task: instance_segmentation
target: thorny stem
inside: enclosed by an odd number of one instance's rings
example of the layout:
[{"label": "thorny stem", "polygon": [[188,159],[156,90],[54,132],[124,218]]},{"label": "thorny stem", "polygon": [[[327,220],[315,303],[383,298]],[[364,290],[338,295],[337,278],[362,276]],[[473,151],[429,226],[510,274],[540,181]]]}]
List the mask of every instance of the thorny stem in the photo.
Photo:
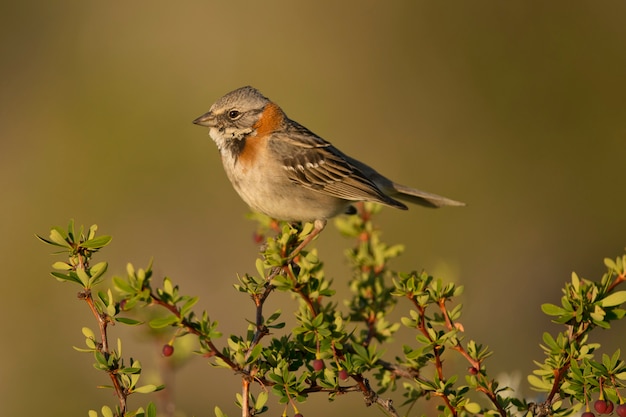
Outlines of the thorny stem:
[{"label": "thorny stem", "polygon": [[[430,342],[434,341],[428,332],[426,327],[425,320],[425,307],[418,304],[416,299],[411,297],[411,300],[417,309],[419,314],[418,328],[421,332]],[[443,382],[444,378],[441,357],[441,346],[436,343],[433,347],[433,351],[435,358],[435,366],[437,373],[439,379]],[[445,395],[439,395],[442,399],[447,407],[451,412],[454,417],[458,414],[456,410],[449,401]]]},{"label": "thorny stem", "polygon": [[366,322],[368,330],[367,335],[365,339],[362,343],[363,347],[368,347],[375,335],[376,316],[374,312],[370,312],[366,320]]},{"label": "thorny stem", "polygon": [[551,390],[548,396],[544,402],[546,404],[551,404],[554,398],[558,393],[560,389],[560,382],[565,375],[566,375],[571,363],[571,358],[568,358],[567,362],[560,368],[553,371],[554,375],[554,382]]},{"label": "thorny stem", "polygon": [[287,275],[291,278],[294,283],[294,288],[295,292],[299,295],[306,304],[310,311],[314,318],[317,314],[317,309],[314,304],[313,300],[303,291],[301,286],[298,286],[296,277],[293,274],[292,270],[286,267],[285,266],[285,271]]},{"label": "thorny stem", "polygon": [[251,343],[250,347],[247,352],[245,358],[247,360],[252,352],[254,348],[260,341],[263,337],[269,334],[268,328],[264,325],[263,312],[263,306],[265,301],[274,288],[267,280],[265,291],[261,294],[256,294],[252,296],[256,308],[255,327],[256,327],[255,334]]},{"label": "thorny stem", "polygon": [[[615,391],[618,397],[619,403],[622,404],[624,403],[624,401],[619,391],[620,390],[617,390]],[[611,375],[611,381],[614,386],[617,386],[617,382],[614,375]]]},{"label": "thorny stem", "polygon": [[[108,324],[110,321],[107,315],[99,312],[94,302],[90,288],[85,288],[83,291],[79,292],[78,297],[85,300],[98,323],[100,332],[101,342],[97,349],[108,359],[110,355],[107,331]],[[127,409],[127,398],[128,394],[122,387],[118,378],[117,372],[117,368],[106,370],[111,380],[116,395],[119,401],[120,409],[120,415],[125,416]],[[84,267],[81,257],[79,267]]]},{"label": "thorny stem", "polygon": [[390,372],[394,375],[403,378],[411,379],[415,379],[419,378],[419,370],[412,368],[403,368],[400,366],[380,359],[375,363],[380,366],[384,369]]},{"label": "thorny stem", "polygon": [[[457,351],[469,362],[471,366],[477,370],[480,370],[481,365],[480,361],[473,358],[469,354],[457,339],[456,344],[452,348]],[[446,328],[450,331],[456,329],[456,327],[450,318],[447,310],[445,307],[445,299],[441,299],[438,301],[438,305],[443,316],[446,324]]]},{"label": "thorny stem", "polygon": [[244,377],[242,379],[242,402],[241,406],[242,410],[242,417],[249,417],[251,416],[249,404],[249,397],[250,381],[248,378]]},{"label": "thorny stem", "polygon": [[399,417],[399,415],[393,406],[391,399],[384,399],[380,398],[376,392],[372,390],[369,384],[369,381],[360,374],[351,376],[356,382],[358,387],[363,394],[366,406],[371,406],[372,404],[376,404],[386,411],[390,416],[395,417]]},{"label": "thorny stem", "polygon": [[[499,402],[495,393],[492,388],[492,381],[484,381],[489,388],[481,387],[476,389],[485,394],[497,409],[499,414],[503,417],[507,415],[505,410]],[[418,304],[416,299],[412,297],[410,299],[418,311],[419,315],[418,328],[423,335],[431,342],[434,341],[427,331],[425,320],[425,307]],[[472,367],[479,371],[481,367],[481,362],[472,357],[458,341],[451,347],[458,352],[470,363]],[[441,345],[434,345],[433,350],[435,361],[435,367],[440,380],[444,381],[443,367],[443,363],[441,359]],[[456,327],[450,318],[445,307],[445,299],[440,299],[437,304],[444,318],[446,328],[450,331],[454,330]],[[457,415],[456,409],[451,404],[445,395],[439,395],[453,415]],[[484,376],[480,376],[484,379]]]},{"label": "thorny stem", "polygon": [[[245,358],[247,360],[255,347],[265,335],[269,334],[267,327],[264,325],[263,314],[263,306],[265,301],[274,288],[270,283],[270,279],[266,281],[265,291],[261,294],[256,294],[252,296],[256,309],[255,325],[256,329],[255,334],[251,343],[250,347],[246,353]],[[248,368],[242,377],[242,417],[250,417],[251,413],[249,403],[250,386],[252,370]]]},{"label": "thorny stem", "polygon": [[[496,408],[501,416],[506,417],[506,410],[503,408],[498,400],[496,395],[492,388],[493,381],[487,381],[484,375],[481,373],[477,376],[482,379],[489,388],[479,387],[477,390],[485,394]],[[480,372],[481,365],[481,361],[473,358],[471,356],[465,349],[458,340],[452,348],[461,354],[470,364],[473,368]],[[438,305],[445,321],[447,329],[451,331],[457,328],[450,318],[447,310],[445,306],[445,299],[439,299]]]},{"label": "thorny stem", "polygon": [[[493,381],[485,382],[489,388],[485,388],[481,387],[477,388],[477,390],[485,394],[498,410],[499,414],[503,417],[507,415],[506,411],[500,404],[495,393],[492,388]],[[481,377],[484,378],[484,376]]]}]

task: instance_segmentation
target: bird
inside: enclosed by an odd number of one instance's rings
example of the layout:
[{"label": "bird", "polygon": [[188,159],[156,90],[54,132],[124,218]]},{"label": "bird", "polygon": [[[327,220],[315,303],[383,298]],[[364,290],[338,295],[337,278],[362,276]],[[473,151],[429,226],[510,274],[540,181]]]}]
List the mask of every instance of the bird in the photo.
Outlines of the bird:
[{"label": "bird", "polygon": [[[275,219],[290,222],[313,222],[314,229],[291,254],[292,258],[324,229],[329,219],[341,214],[352,214],[356,212],[353,204],[357,202],[372,202],[407,211],[407,202],[433,208],[448,206],[464,206],[465,203],[402,185],[387,178],[366,164],[347,155],[327,141],[299,123],[289,118],[281,108],[255,88],[244,86],[228,93],[217,100],[208,111],[194,120],[194,124],[209,128],[209,135],[218,148],[226,175],[241,198],[253,210]],[[382,143],[379,150],[388,154]]]}]

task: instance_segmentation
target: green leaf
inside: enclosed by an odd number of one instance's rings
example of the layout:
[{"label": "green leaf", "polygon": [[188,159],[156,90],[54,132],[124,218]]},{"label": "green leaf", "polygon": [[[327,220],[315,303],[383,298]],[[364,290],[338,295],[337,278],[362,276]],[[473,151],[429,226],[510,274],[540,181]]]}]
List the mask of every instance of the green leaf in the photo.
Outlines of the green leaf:
[{"label": "green leaf", "polygon": [[94,365],[102,365],[102,369],[108,369],[108,362],[106,358],[103,353],[99,351],[95,351],[94,354],[94,356],[97,362],[98,363]]},{"label": "green leaf", "polygon": [[88,338],[96,340],[95,339],[95,334],[91,329],[87,327],[83,327],[81,330],[83,335]]},{"label": "green leaf", "polygon": [[138,325],[144,323],[141,321],[129,318],[120,317],[116,317],[115,320],[115,321],[128,325]]},{"label": "green leaf", "polygon": [[626,302],[626,291],[618,291],[613,293],[602,299],[600,303],[602,307],[611,307],[619,305],[625,302]]},{"label": "green leaf", "polygon": [[265,269],[263,260],[261,258],[257,258],[255,265],[257,272],[259,275],[259,276],[263,277],[265,273]]},{"label": "green leaf", "polygon": [[147,407],[145,415],[145,417],[156,417],[157,415],[156,407],[154,403],[150,402]]},{"label": "green leaf", "polygon": [[125,293],[132,293],[135,291],[134,290],[131,284],[126,280],[120,277],[113,277],[113,282],[115,286],[119,290]]},{"label": "green leaf", "polygon": [[79,279],[80,279],[80,283],[86,288],[89,288],[89,284],[90,278],[85,269],[81,267],[77,267],[76,269],[76,273]]},{"label": "green leaf", "polygon": [[169,316],[154,319],[149,322],[149,326],[155,329],[162,328],[172,325],[178,322],[180,320],[174,315],[167,315]]},{"label": "green leaf", "polygon": [[167,277],[165,277],[163,281],[163,289],[164,293],[169,295],[173,295],[174,288],[171,280]]},{"label": "green leaf", "polygon": [[55,228],[53,228],[50,233],[49,237],[51,242],[56,245],[70,249],[72,248],[70,244],[66,241],[65,233],[63,232],[62,234],[61,229]]},{"label": "green leaf", "polygon": [[257,344],[252,350],[249,355],[248,359],[246,362],[249,364],[255,362],[261,353],[263,349],[263,347],[261,344]]},{"label": "green leaf", "polygon": [[135,374],[140,374],[141,372],[141,366],[135,362],[133,365],[135,367],[130,367],[122,368],[118,370],[118,373],[122,374],[126,374],[130,375]]},{"label": "green leaf", "polygon": [[114,415],[110,407],[106,406],[103,406],[101,410],[103,417],[114,417]]},{"label": "green leaf", "polygon": [[95,339],[90,338],[86,338],[85,341],[85,343],[88,349],[84,351],[94,351],[97,347],[97,345]]},{"label": "green leaf", "polygon": [[464,405],[465,410],[472,414],[479,414],[481,410],[481,406],[477,403],[473,402],[469,402]]},{"label": "green leaf", "polygon": [[79,352],[93,352],[94,350],[94,348],[89,349],[79,348],[75,346],[72,346],[73,349]]},{"label": "green leaf", "polygon": [[543,335],[543,340],[547,347],[554,352],[559,352],[561,349],[561,347],[548,332],[544,332]]},{"label": "green leaf", "polygon": [[314,328],[318,328],[322,325],[324,318],[324,314],[322,313],[320,313],[312,320],[311,325]]},{"label": "green leaf", "polygon": [[580,284],[580,280],[578,276],[575,272],[572,272],[571,277],[572,285],[575,291],[578,292],[579,290]]},{"label": "green leaf", "polygon": [[266,403],[268,399],[268,393],[267,391],[263,391],[259,393],[259,394],[255,404],[254,403],[254,408],[257,410],[261,410],[264,406]]},{"label": "green leaf", "polygon": [[552,387],[552,384],[534,375],[529,375],[527,379],[531,386],[535,389],[542,391],[550,391]]},{"label": "green leaf", "polygon": [[612,271],[618,270],[617,265],[614,260],[613,260],[609,258],[605,258],[604,261],[605,266],[610,270],[614,270]]},{"label": "green leaf", "polygon": [[221,409],[217,406],[215,406],[214,411],[216,417],[227,417],[227,415],[222,412]]},{"label": "green leaf", "polygon": [[90,268],[90,272],[91,278],[90,283],[93,284],[97,282],[98,278],[100,278],[106,271],[108,267],[108,263],[103,261],[95,265]]},{"label": "green leaf", "polygon": [[88,413],[88,417],[98,417],[98,415],[97,411],[93,410],[89,410]]},{"label": "green leaf", "polygon": [[185,316],[199,300],[199,297],[193,297],[191,298],[185,302],[180,311],[182,316]]},{"label": "green leaf", "polygon": [[401,319],[400,319],[402,324],[407,327],[412,328],[416,326],[416,321],[413,320],[407,317],[401,317]]},{"label": "green leaf", "polygon": [[567,312],[566,310],[560,307],[553,304],[547,303],[541,305],[541,308],[544,313],[551,316],[558,316],[566,314]]},{"label": "green leaf", "polygon": [[81,244],[82,247],[89,249],[99,249],[107,245],[111,242],[112,238],[113,237],[105,235],[97,238],[91,239],[86,241]]},{"label": "green leaf", "polygon": [[153,392],[157,390],[157,386],[153,384],[146,384],[148,385],[141,386],[134,389],[133,392],[142,393],[149,393]]},{"label": "green leaf", "polygon": [[72,266],[65,262],[58,261],[54,263],[53,262],[52,268],[59,270],[63,270],[68,271],[73,269],[73,267]]},{"label": "green leaf", "polygon": [[71,274],[68,274],[68,275],[53,271],[52,273],[51,271],[51,275],[58,279],[60,281],[70,281],[75,282],[81,285],[82,285],[82,283],[78,278]]},{"label": "green leaf", "polygon": [[102,292],[99,292],[99,297],[103,302],[106,308],[106,314],[107,314],[111,317],[115,316],[116,312],[116,308],[115,303],[113,299],[112,293],[110,289],[108,289],[106,297],[103,297],[103,296]]}]

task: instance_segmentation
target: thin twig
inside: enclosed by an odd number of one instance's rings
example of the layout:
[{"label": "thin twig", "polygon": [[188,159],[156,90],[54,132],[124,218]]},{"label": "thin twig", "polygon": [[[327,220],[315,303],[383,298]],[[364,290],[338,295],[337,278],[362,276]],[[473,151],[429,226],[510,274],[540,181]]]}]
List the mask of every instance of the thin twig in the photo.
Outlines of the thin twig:
[{"label": "thin twig", "polygon": [[380,398],[376,392],[372,390],[370,386],[369,381],[360,374],[350,376],[357,382],[358,387],[363,394],[366,406],[371,406],[372,404],[376,404],[379,406],[391,416],[394,417],[399,417],[399,415],[393,406],[391,399],[384,399]]},{"label": "thin twig", "polygon": [[[94,302],[91,291],[90,289],[85,289],[79,293],[79,298],[84,299],[89,307],[92,313],[96,319],[100,330],[101,341],[97,349],[108,359],[110,355],[107,331],[109,320],[107,316],[99,312]],[[111,380],[116,395],[119,401],[121,416],[125,415],[127,410],[127,397],[128,395],[122,387],[117,374],[117,369],[108,369],[107,372]]]},{"label": "thin twig", "polygon": [[251,417],[250,409],[249,404],[249,397],[250,381],[248,378],[244,377],[242,379],[242,402],[241,406],[242,410],[242,417]]}]

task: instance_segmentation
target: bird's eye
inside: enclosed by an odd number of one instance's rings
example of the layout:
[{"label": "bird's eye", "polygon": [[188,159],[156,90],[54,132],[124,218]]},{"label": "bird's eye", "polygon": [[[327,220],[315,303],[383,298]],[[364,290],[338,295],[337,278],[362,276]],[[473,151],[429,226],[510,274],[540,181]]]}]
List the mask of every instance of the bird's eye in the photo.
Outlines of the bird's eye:
[{"label": "bird's eye", "polygon": [[240,117],[241,116],[241,112],[237,110],[230,110],[228,113],[228,117],[232,120],[234,120]]}]

